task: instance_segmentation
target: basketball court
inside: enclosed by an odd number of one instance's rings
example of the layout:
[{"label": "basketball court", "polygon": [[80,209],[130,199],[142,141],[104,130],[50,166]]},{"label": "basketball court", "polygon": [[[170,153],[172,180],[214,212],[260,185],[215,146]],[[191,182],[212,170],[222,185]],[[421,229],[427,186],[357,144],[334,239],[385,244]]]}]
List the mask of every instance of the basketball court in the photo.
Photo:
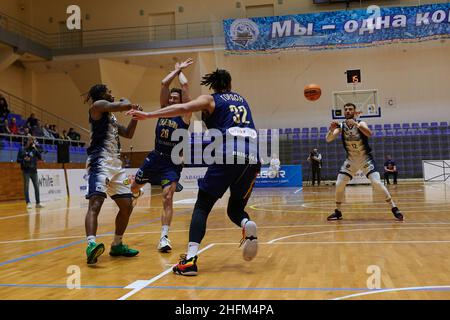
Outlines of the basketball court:
[{"label": "basketball court", "polygon": [[[450,221],[446,215],[450,209],[449,189],[443,185],[425,185],[421,183],[407,183],[390,189],[408,217],[403,223],[394,221],[381,198],[365,198],[371,187],[350,187],[348,191],[352,204],[345,206],[348,212],[342,221],[335,223],[325,222],[333,201],[333,190],[329,187],[276,190],[256,190],[249,205],[249,213],[258,224],[260,244],[258,256],[252,262],[244,262],[239,244],[242,231],[229,222],[223,200],[216,206],[209,219],[207,232],[199,257],[199,277],[184,277],[173,274],[170,267],[178,262],[178,255],[184,252],[192,211],[191,204],[174,205],[176,209],[171,234],[174,249],[172,253],[162,254],[155,249],[159,238],[161,206],[159,189],[152,189],[152,195],[140,199],[131,219],[126,241],[141,251],[135,258],[113,258],[105,254],[93,268],[85,264],[84,207],[79,200],[57,201],[38,211],[24,212],[19,203],[2,204],[0,281],[2,299],[160,299],[190,300],[228,299],[232,300],[255,299],[448,299],[450,287],[447,277]],[[109,201],[101,215],[99,234],[107,247],[111,241],[116,211],[115,204]],[[368,289],[367,282],[377,266],[381,275],[381,289]],[[176,196],[175,201],[195,201],[196,192],[184,191]],[[77,267],[81,276],[79,289],[69,289],[70,284],[75,285],[69,277]]]}]

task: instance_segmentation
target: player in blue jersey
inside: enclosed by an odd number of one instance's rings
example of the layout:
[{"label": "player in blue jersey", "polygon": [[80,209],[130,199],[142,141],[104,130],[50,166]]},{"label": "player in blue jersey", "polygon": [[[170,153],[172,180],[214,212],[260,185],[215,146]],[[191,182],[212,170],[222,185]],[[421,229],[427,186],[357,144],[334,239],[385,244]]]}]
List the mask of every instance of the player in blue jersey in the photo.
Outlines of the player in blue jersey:
[{"label": "player in blue jersey", "polygon": [[119,136],[132,139],[138,122],[132,119],[126,128],[119,124],[113,113],[123,111],[143,109],[123,98],[117,103],[106,85],[98,84],[90,89],[86,102],[93,101],[89,111],[89,121],[91,129],[91,139],[89,148],[87,149],[88,193],[86,197],[89,201],[89,206],[85,221],[86,234],[88,243],[86,251],[88,264],[95,264],[99,256],[105,251],[104,243],[96,243],[96,237],[98,222],[98,216],[104,201],[108,194],[115,201],[119,208],[115,223],[116,224],[114,240],[111,246],[110,255],[131,257],[137,255],[139,251],[130,248],[121,241],[127,227],[132,210],[132,195],[130,187],[130,182],[120,160],[120,145]]},{"label": "player in blue jersey", "polygon": [[368,138],[373,134],[364,121],[356,121],[355,118],[357,114],[356,107],[353,103],[348,103],[344,105],[345,121],[341,123],[334,121],[331,123],[330,128],[326,137],[326,142],[331,142],[341,135],[342,142],[347,155],[347,158],[341,168],[338,175],[336,185],[336,209],[327,219],[328,221],[341,220],[342,218],[341,206],[344,199],[345,187],[357,172],[360,170],[367,176],[375,190],[384,194],[386,202],[391,206],[391,210],[395,218],[400,221],[403,221],[403,215],[395,204],[389,192],[381,181],[379,172],[377,172],[371,149],[368,143]]},{"label": "player in blue jersey", "polygon": [[142,120],[150,118],[171,117],[202,111],[204,121],[208,129],[216,129],[224,136],[242,138],[246,145],[244,149],[229,148],[227,143],[224,156],[236,160],[232,163],[214,163],[209,165],[205,177],[198,180],[199,190],[191,221],[187,253],[173,269],[174,273],[189,276],[198,274],[197,255],[200,244],[205,234],[207,218],[217,200],[221,198],[229,188],[230,194],[227,209],[228,215],[232,222],[243,229],[242,247],[244,260],[251,261],[257,255],[257,227],[255,222],[251,220],[245,209],[252,192],[253,186],[261,167],[257,150],[251,149],[250,139],[257,140],[257,135],[250,108],[246,100],[239,94],[231,91],[231,75],[227,70],[217,70],[204,76],[201,84],[213,89],[214,95],[202,95],[190,102],[181,104],[176,104],[169,107],[148,113],[136,110],[130,110],[127,114],[133,115],[133,119]]},{"label": "player in blue jersey", "polygon": [[[175,130],[180,129],[188,130],[190,123],[191,113],[181,116],[173,117],[159,118],[156,125],[155,134],[155,149],[148,154],[143,164],[136,174],[133,182],[131,188],[135,198],[143,194],[141,188],[147,183],[153,182],[157,179],[162,188],[163,208],[163,212],[161,218],[162,227],[160,240],[157,248],[161,252],[169,252],[172,248],[168,235],[173,215],[173,196],[177,188],[181,176],[182,166],[174,164],[171,158],[173,147],[178,143],[172,140],[172,135]],[[193,63],[193,59],[189,59],[181,63],[177,63],[174,70],[167,75],[161,82],[160,103],[162,108],[178,103],[190,101],[189,94],[188,81],[182,71]],[[178,75],[182,88],[173,88],[169,90],[171,83]]]}]

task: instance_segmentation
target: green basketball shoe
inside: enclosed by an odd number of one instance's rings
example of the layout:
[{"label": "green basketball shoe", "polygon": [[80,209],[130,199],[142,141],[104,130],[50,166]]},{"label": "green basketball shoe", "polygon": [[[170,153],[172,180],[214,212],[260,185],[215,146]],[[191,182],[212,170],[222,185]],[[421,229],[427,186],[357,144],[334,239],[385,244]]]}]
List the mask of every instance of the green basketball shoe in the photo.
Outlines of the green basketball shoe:
[{"label": "green basketball shoe", "polygon": [[95,242],[90,242],[92,243],[89,243],[86,250],[87,260],[87,264],[93,264],[97,263],[97,258],[105,251],[105,247],[103,243],[96,244]]},{"label": "green basketball shoe", "polygon": [[131,257],[136,256],[139,252],[138,250],[132,249],[130,248],[126,245],[122,243],[121,244],[113,246],[111,246],[111,249],[109,253],[112,256],[120,256]]}]

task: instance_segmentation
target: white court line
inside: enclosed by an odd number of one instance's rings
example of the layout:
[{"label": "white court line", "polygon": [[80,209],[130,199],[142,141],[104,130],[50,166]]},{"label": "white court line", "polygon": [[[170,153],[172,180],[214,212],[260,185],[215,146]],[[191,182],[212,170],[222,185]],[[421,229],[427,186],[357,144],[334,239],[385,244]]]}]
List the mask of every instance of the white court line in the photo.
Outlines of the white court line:
[{"label": "white court line", "polygon": [[303,188],[302,186],[301,188],[295,191],[294,194],[296,194],[304,189]]},{"label": "white court line", "polygon": [[[134,295],[152,283],[160,279],[170,273],[173,272],[172,269],[175,265],[172,265],[170,268],[164,271],[158,275],[148,280],[138,280],[125,287],[125,289],[133,289],[132,291],[126,294],[118,299],[116,300],[125,300]],[[201,250],[197,253],[200,254],[209,249],[215,245],[216,244],[212,243]]]},{"label": "white court line", "polygon": [[[9,216],[0,217],[0,220],[2,220],[20,217],[27,216],[32,216],[49,213],[56,214],[52,212],[56,211],[60,211],[65,210],[65,211],[73,209],[87,208],[87,206],[83,206],[79,205],[78,206],[64,207],[49,209],[40,210],[33,212],[30,208],[30,212]],[[105,203],[102,205],[102,209],[105,207],[113,207],[117,205],[113,202],[109,203]],[[145,207],[137,206],[134,208],[151,208],[149,209],[156,208],[164,208],[162,207]],[[152,197],[160,195],[162,195],[162,193],[152,195],[148,196],[145,197]],[[59,212],[55,213],[58,214],[66,213],[68,212]],[[144,199],[146,198],[141,198]]]},{"label": "white court line", "polygon": [[[259,242],[258,245],[288,245],[309,244],[423,244],[450,243],[450,240],[400,240],[396,241],[386,240],[379,240],[377,241],[307,241],[285,242]],[[215,245],[239,245],[239,243],[229,242],[216,242]]]},{"label": "white court line", "polygon": [[[376,228],[354,229],[335,230],[327,231],[323,231],[307,233],[303,233],[291,235],[274,239],[268,242],[269,243],[273,243],[277,241],[286,239],[299,236],[305,236],[321,234],[332,233],[350,232],[369,231],[389,230],[393,230],[394,225],[393,227],[389,228]],[[400,228],[394,229],[394,231],[405,230],[411,230],[430,229],[426,227],[415,227],[413,228]],[[438,227],[436,228],[432,228],[435,229],[450,229],[450,227]]]},{"label": "white court line", "polygon": [[450,288],[449,284],[444,286],[430,286],[410,287],[401,288],[385,289],[375,289],[370,291],[359,293],[349,295],[335,298],[328,300],[341,300],[350,298],[354,297],[363,296],[382,293],[388,292],[405,291],[411,291],[429,289],[446,289]]},{"label": "white court line", "polygon": [[[355,224],[340,224],[339,227],[368,226],[394,226],[399,230],[404,229],[403,225],[404,226],[409,225],[450,225],[450,222],[403,222],[400,227],[397,222],[392,222],[390,223],[381,223],[377,224],[373,223]],[[6,244],[27,242],[50,241],[55,240],[72,239],[85,238],[85,235],[81,235],[77,236],[56,237],[42,238],[28,239],[10,240],[0,241],[0,244]],[[290,225],[268,226],[258,226],[258,229],[299,228],[304,228],[333,227],[338,226],[334,224],[327,224],[311,225],[305,224],[303,225]],[[156,234],[160,234],[160,231],[144,231],[142,232],[126,232],[125,236],[133,235]],[[208,231],[217,231],[240,230],[236,227],[230,227],[228,228],[209,228]],[[171,230],[170,233],[177,233],[188,232],[188,229],[181,229],[177,230]],[[422,229],[438,229],[440,228],[427,227]],[[114,235],[103,235],[100,237],[111,237]],[[287,241],[282,243],[288,243]]]}]

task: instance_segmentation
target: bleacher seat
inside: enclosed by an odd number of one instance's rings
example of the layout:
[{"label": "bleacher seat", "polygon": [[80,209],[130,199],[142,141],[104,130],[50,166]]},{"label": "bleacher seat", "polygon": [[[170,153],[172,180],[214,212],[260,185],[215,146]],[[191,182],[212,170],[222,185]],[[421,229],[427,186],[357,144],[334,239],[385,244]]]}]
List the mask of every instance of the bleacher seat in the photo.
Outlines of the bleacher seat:
[{"label": "bleacher seat", "polygon": [[368,127],[370,130],[373,130],[373,125],[369,124]]},{"label": "bleacher seat", "polygon": [[328,128],[326,127],[320,127],[320,133],[327,133],[328,132]]},{"label": "bleacher seat", "polygon": [[295,134],[292,136],[293,140],[300,140],[300,138],[299,134]]},{"label": "bleacher seat", "polygon": [[326,133],[320,133],[319,139],[320,138],[321,139],[325,139],[326,137]]},{"label": "bleacher seat", "polygon": [[394,136],[394,132],[390,130],[386,130],[386,136]]},{"label": "bleacher seat", "polygon": [[439,127],[439,126],[438,122],[431,122],[430,125],[430,127],[435,128]]},{"label": "bleacher seat", "polygon": [[410,129],[410,124],[408,123],[403,123],[402,125],[402,129],[406,129],[406,130]]},{"label": "bleacher seat", "polygon": [[396,130],[398,130],[402,128],[400,124],[398,123],[394,123],[393,125],[393,129]]},{"label": "bleacher seat", "polygon": [[374,128],[376,129],[374,130],[378,130],[381,131],[382,129],[382,125],[380,124],[375,124]]},{"label": "bleacher seat", "polygon": [[309,135],[307,134],[302,134],[301,138],[302,140],[306,140],[309,139]]},{"label": "bleacher seat", "polygon": [[424,123],[421,123],[421,128],[424,129],[428,128],[429,126],[430,125],[426,122],[422,122]]},{"label": "bleacher seat", "polygon": [[391,124],[384,124],[383,126],[384,130],[392,130],[392,128]]},{"label": "bleacher seat", "polygon": [[440,126],[443,127],[448,127],[448,123],[446,122],[440,122]]},{"label": "bleacher seat", "polygon": [[384,132],[381,130],[376,130],[375,133],[376,138],[377,137],[381,137],[384,136]]},{"label": "bleacher seat", "polygon": [[292,132],[292,128],[286,128],[284,132],[286,134],[291,134]]},{"label": "bleacher seat", "polygon": [[315,127],[314,127],[312,128],[311,128],[310,132],[316,134],[319,132],[319,128]]},{"label": "bleacher seat", "polygon": [[302,132],[301,130],[302,134],[308,134],[309,132],[309,128],[302,128]]},{"label": "bleacher seat", "polygon": [[412,123],[411,128],[414,129],[419,129],[420,128],[419,123]]},{"label": "bleacher seat", "polygon": [[294,128],[293,131],[294,134],[296,134],[300,133],[300,128]]}]

